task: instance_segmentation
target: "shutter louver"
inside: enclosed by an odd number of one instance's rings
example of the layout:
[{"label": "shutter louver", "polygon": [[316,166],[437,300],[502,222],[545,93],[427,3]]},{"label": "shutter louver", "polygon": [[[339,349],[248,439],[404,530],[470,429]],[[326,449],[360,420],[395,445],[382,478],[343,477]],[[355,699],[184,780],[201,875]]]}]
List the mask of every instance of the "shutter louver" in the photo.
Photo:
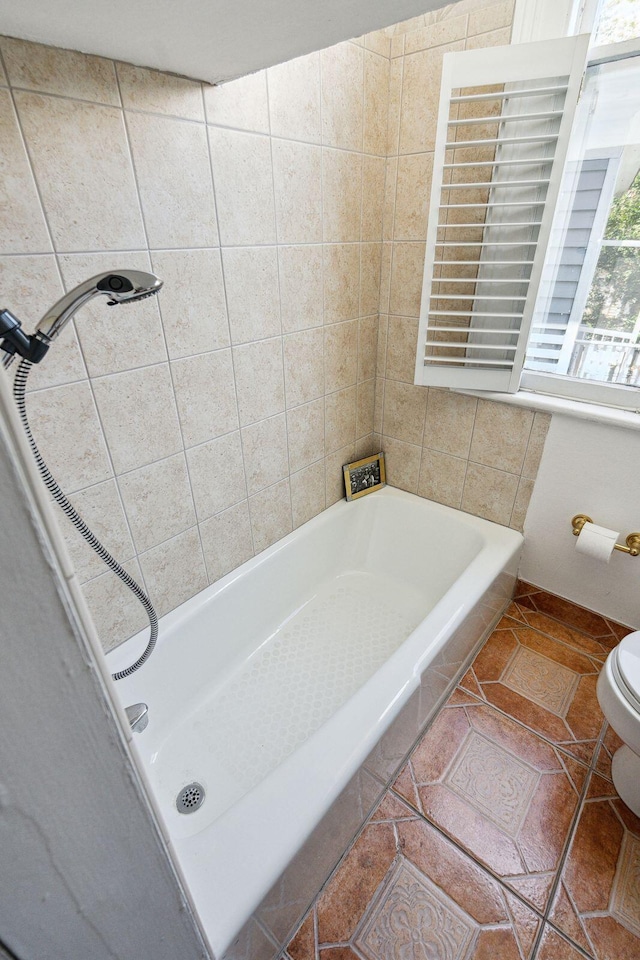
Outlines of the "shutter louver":
[{"label": "shutter louver", "polygon": [[506,392],[517,391],[525,349],[588,48],[588,36],[448,54],[444,58],[427,242],[415,382],[420,384]]}]

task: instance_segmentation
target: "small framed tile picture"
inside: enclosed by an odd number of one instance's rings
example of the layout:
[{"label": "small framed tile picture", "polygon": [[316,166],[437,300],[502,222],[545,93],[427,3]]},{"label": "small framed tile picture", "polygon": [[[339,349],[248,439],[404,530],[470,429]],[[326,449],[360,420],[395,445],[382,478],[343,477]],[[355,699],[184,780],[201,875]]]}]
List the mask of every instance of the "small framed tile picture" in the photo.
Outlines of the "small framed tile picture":
[{"label": "small framed tile picture", "polygon": [[381,488],[386,485],[386,479],[384,453],[381,452],[373,456],[361,459],[343,466],[346,496],[347,501],[357,499]]}]

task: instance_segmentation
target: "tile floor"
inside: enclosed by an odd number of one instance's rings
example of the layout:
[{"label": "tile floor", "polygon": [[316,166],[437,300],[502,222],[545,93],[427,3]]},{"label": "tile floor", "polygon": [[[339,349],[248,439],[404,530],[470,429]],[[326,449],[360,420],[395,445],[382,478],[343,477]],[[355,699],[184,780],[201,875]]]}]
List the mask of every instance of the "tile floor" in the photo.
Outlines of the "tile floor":
[{"label": "tile floor", "polygon": [[604,721],[595,694],[597,674],[608,653],[629,629],[521,582],[513,602],[458,685],[412,751],[405,765],[317,898],[281,960],[580,960],[638,960],[640,956],[640,821],[618,799],[610,779],[611,757],[621,742]]}]

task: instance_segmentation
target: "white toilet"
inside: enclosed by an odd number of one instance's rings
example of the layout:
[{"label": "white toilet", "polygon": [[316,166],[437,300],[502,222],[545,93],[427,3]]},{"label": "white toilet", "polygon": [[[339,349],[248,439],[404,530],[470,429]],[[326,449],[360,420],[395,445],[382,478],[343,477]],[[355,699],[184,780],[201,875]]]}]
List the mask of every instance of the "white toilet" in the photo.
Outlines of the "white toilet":
[{"label": "white toilet", "polygon": [[597,686],[598,699],[604,715],[624,744],[614,754],[612,766],[612,777],[615,788],[623,801],[636,815],[640,817],[640,630],[627,635],[610,653],[600,674]]}]

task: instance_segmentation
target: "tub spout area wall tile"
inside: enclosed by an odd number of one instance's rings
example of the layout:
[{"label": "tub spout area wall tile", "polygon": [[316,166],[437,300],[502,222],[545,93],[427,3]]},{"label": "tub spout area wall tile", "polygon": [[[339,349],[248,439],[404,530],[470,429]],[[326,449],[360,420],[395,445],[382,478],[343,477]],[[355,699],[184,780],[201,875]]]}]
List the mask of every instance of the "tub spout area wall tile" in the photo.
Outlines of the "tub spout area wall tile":
[{"label": "tub spout area wall tile", "polygon": [[[30,331],[48,306],[81,281],[104,270],[132,267],[156,272],[166,284],[158,298],[111,311],[102,297],[80,312],[30,379],[29,409],[34,433],[55,476],[164,613],[326,508],[342,494],[342,463],[373,451],[373,404],[377,343],[390,39],[382,34],[368,43],[351,41],[217,88],[134,66],[8,38],[0,38],[0,149],[11,192],[2,197],[5,216],[0,263],[4,300]],[[105,648],[113,647],[144,625],[135,604],[125,603],[116,583],[69,528],[65,533]]]}]

